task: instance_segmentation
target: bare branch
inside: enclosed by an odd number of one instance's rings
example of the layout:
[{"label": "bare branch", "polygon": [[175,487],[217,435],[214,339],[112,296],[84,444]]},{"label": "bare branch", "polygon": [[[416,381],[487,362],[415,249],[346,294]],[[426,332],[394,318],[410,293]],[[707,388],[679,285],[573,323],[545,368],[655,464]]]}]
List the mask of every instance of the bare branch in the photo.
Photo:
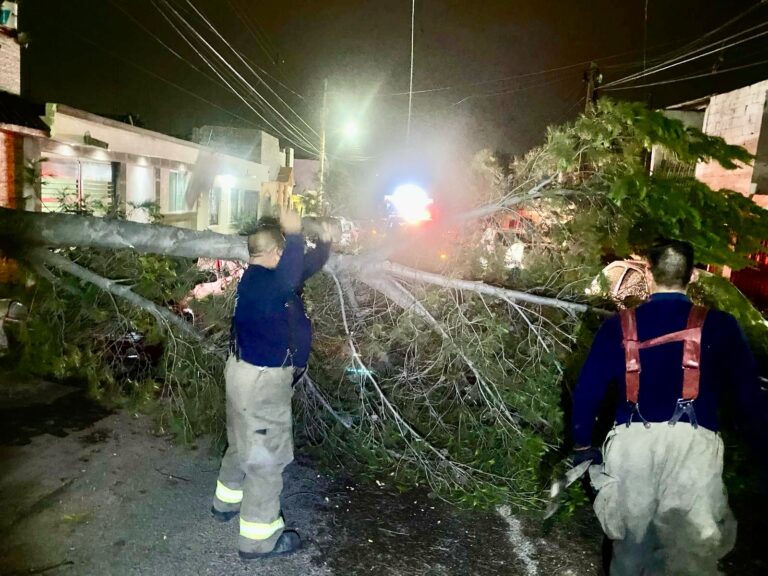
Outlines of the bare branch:
[{"label": "bare branch", "polygon": [[433,273],[426,272],[390,262],[384,262],[378,266],[396,276],[448,288],[471,291],[476,293],[490,295],[503,300],[509,300],[559,308],[573,313],[578,312],[583,313],[589,311],[604,315],[611,315],[610,311],[594,308],[588,305],[559,299],[535,295],[524,292],[497,287],[480,282],[453,278]]}]

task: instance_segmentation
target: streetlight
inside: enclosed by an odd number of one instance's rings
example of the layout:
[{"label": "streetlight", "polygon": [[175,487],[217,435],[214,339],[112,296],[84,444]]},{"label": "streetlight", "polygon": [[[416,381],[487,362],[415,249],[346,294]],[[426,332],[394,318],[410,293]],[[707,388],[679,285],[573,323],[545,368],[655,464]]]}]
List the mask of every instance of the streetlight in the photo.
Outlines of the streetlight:
[{"label": "streetlight", "polygon": [[[320,154],[319,181],[318,204],[322,206],[322,201],[325,190],[325,176],[327,159],[326,154],[326,133],[327,127],[328,105],[327,99],[328,93],[328,82],[326,77],[323,86],[323,94],[321,124],[321,139]],[[344,136],[347,139],[354,139],[359,133],[359,124],[353,119],[349,119],[343,126],[340,131]]]},{"label": "streetlight", "polygon": [[359,128],[357,123],[353,120],[348,120],[345,124],[343,128],[343,133],[346,139],[350,139],[355,138],[359,132]]}]

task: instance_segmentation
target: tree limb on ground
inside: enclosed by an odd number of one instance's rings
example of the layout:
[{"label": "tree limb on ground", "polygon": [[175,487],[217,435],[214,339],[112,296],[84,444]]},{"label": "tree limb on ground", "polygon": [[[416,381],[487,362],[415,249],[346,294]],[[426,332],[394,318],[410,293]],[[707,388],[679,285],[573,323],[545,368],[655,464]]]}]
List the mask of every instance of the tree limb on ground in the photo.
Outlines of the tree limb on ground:
[{"label": "tree limb on ground", "polygon": [[[131,249],[139,252],[191,258],[201,257],[234,260],[247,260],[246,237],[238,235],[226,235],[213,232],[188,230],[170,226],[147,224],[79,215],[29,212],[0,208],[0,246],[15,248],[26,253],[39,255],[58,268],[67,267],[69,272],[84,279],[91,273],[94,283],[129,300],[134,297],[135,304],[157,316],[158,312],[147,307],[150,302],[140,297],[121,285],[92,273],[60,256],[53,255],[48,251],[28,250],[34,246],[68,247],[72,246],[116,249]],[[481,282],[457,279],[418,270],[390,262],[373,262],[364,256],[347,257],[332,255],[327,268],[337,272],[344,271],[358,277],[367,276],[378,269],[397,276],[449,288],[471,291],[500,298],[559,308],[582,313],[593,308],[587,305],[492,286]],[[181,324],[173,323],[176,327],[184,325],[186,334],[189,326],[174,315]]]},{"label": "tree limb on ground", "polygon": [[124,299],[131,304],[151,314],[159,323],[170,325],[178,329],[183,333],[197,341],[202,341],[203,335],[191,325],[173,312],[157,305],[151,301],[133,292],[129,288],[114,281],[103,277],[83,267],[60,255],[43,248],[37,248],[27,251],[32,260],[54,267],[92,284],[105,291]]}]

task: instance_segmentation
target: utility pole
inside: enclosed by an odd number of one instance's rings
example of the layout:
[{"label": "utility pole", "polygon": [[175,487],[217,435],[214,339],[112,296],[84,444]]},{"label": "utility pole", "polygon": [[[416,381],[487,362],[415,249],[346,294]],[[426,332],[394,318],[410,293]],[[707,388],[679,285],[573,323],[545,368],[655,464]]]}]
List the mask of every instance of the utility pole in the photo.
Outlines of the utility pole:
[{"label": "utility pole", "polygon": [[323,88],[322,114],[321,119],[321,136],[320,157],[319,180],[318,203],[318,211],[322,211],[322,204],[324,192],[325,182],[326,145],[326,129],[327,107],[327,89],[328,83],[327,78],[325,78]]},{"label": "utility pole", "polygon": [[585,106],[585,112],[589,111],[597,101],[598,93],[598,88],[602,81],[602,76],[596,63],[592,62],[588,70],[585,72],[584,79],[587,85],[586,101]]}]

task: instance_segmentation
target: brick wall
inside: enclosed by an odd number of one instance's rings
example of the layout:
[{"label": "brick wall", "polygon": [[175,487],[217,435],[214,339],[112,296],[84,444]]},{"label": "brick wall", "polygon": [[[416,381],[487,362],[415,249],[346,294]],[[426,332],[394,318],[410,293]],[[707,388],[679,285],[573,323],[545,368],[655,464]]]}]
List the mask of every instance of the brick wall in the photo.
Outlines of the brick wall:
[{"label": "brick wall", "polygon": [[[16,206],[18,173],[16,169],[22,152],[23,143],[21,136],[8,132],[0,131],[0,206],[12,208]],[[16,262],[3,257],[0,253],[0,283],[8,283],[15,278],[17,271]]]},{"label": "brick wall", "polygon": [[20,47],[12,38],[0,33],[0,90],[16,94],[20,94],[21,90],[21,84]]},{"label": "brick wall", "polygon": [[[768,88],[768,80],[737,90],[712,97],[704,118],[703,131],[708,134],[722,137],[730,144],[735,144],[745,147],[750,153],[758,155],[757,163],[766,163],[768,150],[758,152],[758,142],[760,138],[761,130],[768,130],[768,121],[766,121],[766,95]],[[754,166],[743,166],[734,170],[725,170],[716,162],[698,164],[696,171],[696,177],[714,189],[726,188],[748,195],[759,193],[754,185]]]},{"label": "brick wall", "polygon": [[12,208],[16,206],[16,201],[18,194],[17,186],[18,174],[17,168],[20,162],[22,152],[21,148],[23,145],[22,137],[11,132],[0,131],[0,206]]}]

